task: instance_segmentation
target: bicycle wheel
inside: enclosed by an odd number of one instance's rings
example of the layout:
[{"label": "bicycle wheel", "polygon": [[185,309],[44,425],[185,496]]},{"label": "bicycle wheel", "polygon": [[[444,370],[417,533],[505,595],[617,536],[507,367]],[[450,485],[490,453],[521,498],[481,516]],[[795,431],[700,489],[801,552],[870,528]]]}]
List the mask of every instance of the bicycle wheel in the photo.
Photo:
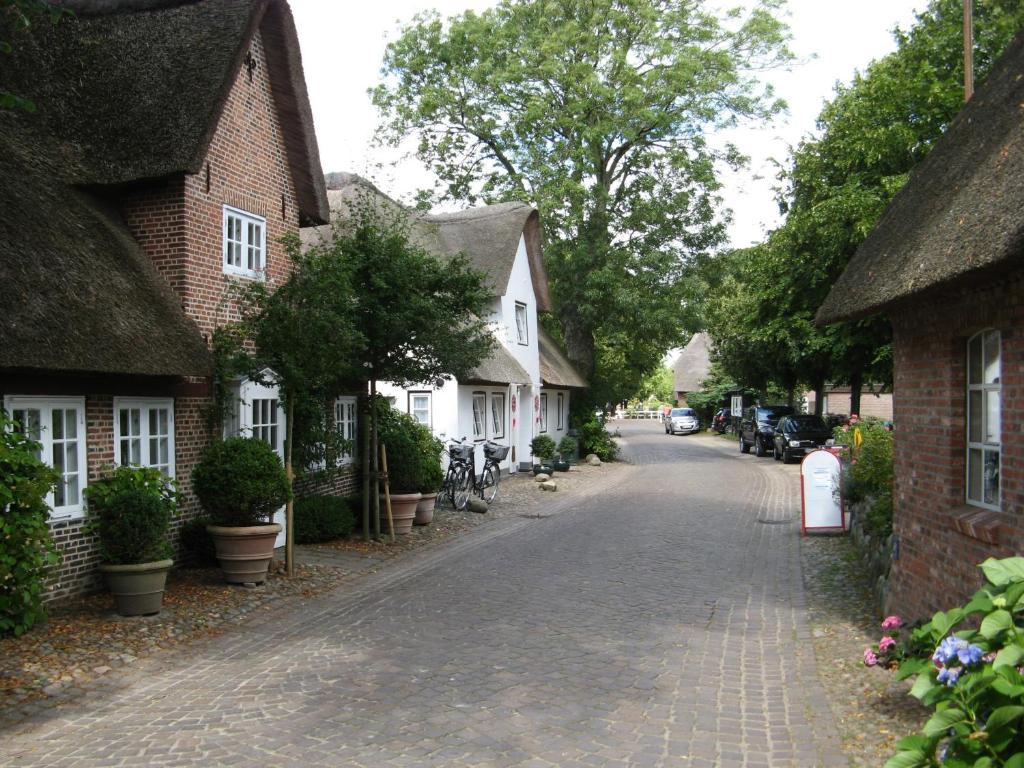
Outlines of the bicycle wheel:
[{"label": "bicycle wheel", "polygon": [[483,474],[481,483],[482,487],[481,496],[488,504],[494,500],[497,494],[500,477],[500,469],[493,466],[487,466]]},{"label": "bicycle wheel", "polygon": [[465,509],[473,488],[473,477],[470,468],[466,467],[461,469],[455,479],[452,494],[452,499],[455,509],[460,510]]}]

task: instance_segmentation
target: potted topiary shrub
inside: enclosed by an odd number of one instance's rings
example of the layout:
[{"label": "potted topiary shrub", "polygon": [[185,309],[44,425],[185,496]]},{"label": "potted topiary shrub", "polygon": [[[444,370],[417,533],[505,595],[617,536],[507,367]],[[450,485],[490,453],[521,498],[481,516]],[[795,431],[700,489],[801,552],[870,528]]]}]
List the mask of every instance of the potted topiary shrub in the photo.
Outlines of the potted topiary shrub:
[{"label": "potted topiary shrub", "polygon": [[552,438],[546,435],[539,435],[532,440],[530,445],[533,456],[541,461],[539,464],[535,462],[533,469],[534,476],[541,473],[549,474],[553,473],[552,459],[556,452],[556,445]]},{"label": "potted topiary shrub", "polygon": [[175,482],[156,469],[144,467],[117,467],[90,485],[85,491],[89,516],[88,529],[99,537],[100,567],[106,585],[113,595],[117,612],[124,616],[151,615],[160,612],[168,572],[173,564],[167,532],[177,505],[178,491]]},{"label": "potted topiary shrub", "polygon": [[[423,459],[421,446],[420,431],[426,429],[409,415],[401,412],[384,402],[378,410],[378,426],[379,442],[386,447],[388,475],[394,533],[398,535],[407,534],[411,531],[418,503],[421,497]],[[387,531],[388,522],[386,514],[382,514],[382,528]]]},{"label": "potted topiary shrub", "polygon": [[558,444],[557,448],[558,454],[553,463],[553,468],[557,471],[569,471],[572,461],[575,457],[577,449],[577,440],[571,436],[565,435]]},{"label": "potted topiary shrub", "polygon": [[417,505],[414,521],[415,525],[426,525],[432,522],[437,498],[444,479],[444,473],[441,463],[441,453],[443,449],[443,443],[438,439],[423,425],[418,425],[420,456],[421,461],[419,487],[421,498]]},{"label": "potted topiary shrub", "polygon": [[270,521],[274,512],[287,502],[291,495],[290,485],[280,458],[268,444],[256,439],[236,437],[215,442],[204,452],[192,474],[193,489],[212,522],[207,528],[214,542],[222,571],[228,583],[260,583],[265,582],[269,565],[273,557],[274,543],[281,526]]}]

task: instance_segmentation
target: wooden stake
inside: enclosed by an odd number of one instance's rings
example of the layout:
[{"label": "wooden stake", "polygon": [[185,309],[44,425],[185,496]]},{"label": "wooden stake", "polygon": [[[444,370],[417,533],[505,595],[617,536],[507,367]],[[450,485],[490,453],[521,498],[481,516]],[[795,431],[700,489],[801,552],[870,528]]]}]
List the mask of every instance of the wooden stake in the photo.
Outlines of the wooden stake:
[{"label": "wooden stake", "polygon": [[969,101],[973,94],[974,90],[973,59],[973,0],[963,0],[963,27],[964,49],[964,102]]},{"label": "wooden stake", "polygon": [[382,443],[380,444],[382,474],[384,485],[384,492],[386,511],[390,534],[391,543],[395,543],[395,534],[391,503],[389,485],[386,449],[386,445]]}]

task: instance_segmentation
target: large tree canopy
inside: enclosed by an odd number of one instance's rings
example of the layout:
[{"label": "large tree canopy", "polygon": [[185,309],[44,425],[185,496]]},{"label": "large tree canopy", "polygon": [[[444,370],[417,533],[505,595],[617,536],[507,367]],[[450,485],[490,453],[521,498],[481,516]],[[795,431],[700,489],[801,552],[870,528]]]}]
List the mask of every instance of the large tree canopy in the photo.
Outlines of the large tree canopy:
[{"label": "large tree canopy", "polygon": [[678,343],[683,333],[686,260],[721,243],[725,225],[718,211],[716,163],[741,161],[735,148],[712,148],[708,134],[741,118],[766,119],[782,107],[756,74],[788,59],[786,28],[772,15],[779,0],[765,0],[748,11],[715,16],[695,3],[678,0],[505,0],[481,15],[470,12],[443,22],[436,14],[418,16],[386,50],[382,83],[372,95],[384,118],[384,134],[397,142],[415,133],[419,158],[439,176],[446,197],[463,201],[521,199],[534,202],[541,210],[546,239],[546,262],[561,329],[570,358],[588,375],[593,374],[598,350],[605,349],[608,365],[627,365],[639,375],[656,367],[664,350]]}]

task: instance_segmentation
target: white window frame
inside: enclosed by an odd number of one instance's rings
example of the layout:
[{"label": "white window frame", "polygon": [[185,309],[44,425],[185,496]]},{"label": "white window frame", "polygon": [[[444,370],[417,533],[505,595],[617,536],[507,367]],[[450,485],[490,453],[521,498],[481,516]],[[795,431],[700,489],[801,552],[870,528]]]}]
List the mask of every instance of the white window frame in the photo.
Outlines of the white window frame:
[{"label": "white window frame", "polygon": [[[491,432],[490,437],[499,439],[505,437],[505,392],[492,392],[490,395],[490,412],[489,410]],[[495,420],[497,416],[498,421]]]},{"label": "white window frame", "polygon": [[539,431],[542,433],[546,433],[548,428],[548,397],[547,393],[541,393],[540,396],[539,425]]},{"label": "white window frame", "polygon": [[84,492],[88,485],[87,442],[87,424],[84,397],[9,396],[4,397],[4,408],[11,417],[15,410],[40,410],[40,434],[31,436],[41,445],[41,460],[49,466],[54,467],[53,453],[54,443],[50,427],[52,423],[52,411],[57,410],[76,409],[76,440],[75,453],[79,482],[77,503],[55,506],[55,493],[51,491],[46,497],[46,502],[50,509],[50,521],[60,521],[78,519],[85,515]]},{"label": "white window frame", "polygon": [[529,345],[529,321],[528,304],[521,302],[515,302],[514,308],[517,340],[519,345]]},{"label": "white window frame", "polygon": [[[1002,346],[1001,332],[993,329],[986,329],[974,335],[967,340],[966,380],[967,384],[966,413],[965,487],[965,500],[968,505],[995,510],[1001,509],[1001,461],[1002,393],[1001,388]],[[997,498],[995,504],[984,501],[984,484],[986,470],[991,471],[993,467],[986,467],[986,454],[996,453],[997,459],[994,468],[997,481]],[[985,340],[994,334],[997,343],[998,357],[996,361],[998,368],[993,381],[985,382],[989,362],[985,355]],[[973,466],[971,456],[973,451],[981,451],[981,498],[971,499],[971,472]],[[971,347],[976,342],[980,344],[980,357],[981,373],[979,381],[972,381],[971,358]],[[971,404],[973,394],[980,402],[980,440],[971,440],[974,423]],[[992,415],[989,404],[994,394],[996,410],[995,418],[998,422],[994,441],[986,439]]]},{"label": "white window frame", "polygon": [[[417,390],[408,392],[407,406],[408,412],[414,419],[428,428],[432,428],[432,391],[421,391]],[[414,407],[414,402],[416,398],[422,398],[426,399],[425,419],[420,417],[417,413],[424,411]]]},{"label": "white window frame", "polygon": [[[166,473],[168,477],[175,478],[175,443],[174,400],[167,398],[127,398],[115,397],[113,401],[114,443],[114,464],[123,465],[128,463],[122,452],[122,443],[125,439],[136,437],[140,442],[140,459],[135,466],[161,468],[158,462],[154,460],[152,440],[163,436],[150,434],[150,413],[164,409],[168,411],[168,432],[166,436],[168,443],[168,460]],[[120,412],[125,409],[140,409],[140,432],[139,436],[126,436],[122,434]]]},{"label": "white window frame", "polygon": [[[224,273],[249,278],[262,279],[266,272],[267,252],[266,246],[267,236],[267,223],[265,218],[252,214],[240,209],[225,205],[223,209],[222,232],[222,264]],[[229,223],[233,218],[239,222],[238,238],[229,237],[229,232],[233,235],[233,226]],[[259,235],[253,239],[252,227],[259,225]],[[255,254],[254,266],[249,266],[250,255]],[[238,246],[237,254],[233,255],[231,246]],[[233,263],[237,255],[238,264]]]},{"label": "white window frame", "polygon": [[556,412],[557,424],[556,429],[561,431],[564,427],[564,393],[560,392],[556,396]]},{"label": "white window frame", "polygon": [[349,442],[350,448],[342,453],[338,460],[339,464],[345,465],[354,463],[357,456],[358,424],[358,401],[356,396],[343,396],[337,398],[335,402],[335,425],[342,438]]},{"label": "white window frame", "polygon": [[472,426],[473,437],[474,441],[482,441],[486,439],[487,421],[487,410],[486,393],[481,391],[474,391],[472,394],[471,406]]}]

